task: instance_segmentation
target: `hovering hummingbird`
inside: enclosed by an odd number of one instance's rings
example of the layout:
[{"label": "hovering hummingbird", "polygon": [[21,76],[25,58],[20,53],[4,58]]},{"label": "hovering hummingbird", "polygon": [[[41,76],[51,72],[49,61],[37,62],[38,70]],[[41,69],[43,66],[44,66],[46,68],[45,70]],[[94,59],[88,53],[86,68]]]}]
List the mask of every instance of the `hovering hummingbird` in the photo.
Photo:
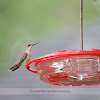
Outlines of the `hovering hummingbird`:
[{"label": "hovering hummingbird", "polygon": [[28,44],[25,46],[25,50],[23,55],[15,65],[11,67],[8,71],[13,71],[17,70],[20,66],[24,66],[29,62],[31,58],[31,55],[32,47],[35,45],[40,43],[36,43],[34,44]]}]

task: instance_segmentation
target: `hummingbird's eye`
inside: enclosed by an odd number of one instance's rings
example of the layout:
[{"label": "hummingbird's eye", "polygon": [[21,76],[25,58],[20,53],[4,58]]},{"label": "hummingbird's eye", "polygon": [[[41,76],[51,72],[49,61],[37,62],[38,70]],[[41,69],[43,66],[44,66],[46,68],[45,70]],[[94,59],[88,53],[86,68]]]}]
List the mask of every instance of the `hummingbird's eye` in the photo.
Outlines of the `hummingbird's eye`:
[{"label": "hummingbird's eye", "polygon": [[29,47],[30,45],[31,44],[26,45]]}]

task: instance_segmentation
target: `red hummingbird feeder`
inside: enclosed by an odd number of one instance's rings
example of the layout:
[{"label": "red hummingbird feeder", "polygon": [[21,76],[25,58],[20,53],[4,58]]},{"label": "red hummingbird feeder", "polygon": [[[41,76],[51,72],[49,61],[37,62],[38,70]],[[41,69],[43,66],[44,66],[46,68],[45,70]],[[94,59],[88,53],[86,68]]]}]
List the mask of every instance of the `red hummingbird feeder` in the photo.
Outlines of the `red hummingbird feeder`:
[{"label": "red hummingbird feeder", "polygon": [[[81,11],[80,15],[81,29],[81,50],[69,50],[71,51],[63,50],[53,52],[50,54],[34,59],[27,63],[26,68],[30,71],[34,73],[37,73],[42,81],[43,81],[50,84],[62,86],[85,86],[96,85],[100,85],[100,49],[83,50],[83,0],[80,0],[81,6],[80,11]],[[36,64],[35,65],[36,71],[30,68],[29,65],[32,63]]]}]

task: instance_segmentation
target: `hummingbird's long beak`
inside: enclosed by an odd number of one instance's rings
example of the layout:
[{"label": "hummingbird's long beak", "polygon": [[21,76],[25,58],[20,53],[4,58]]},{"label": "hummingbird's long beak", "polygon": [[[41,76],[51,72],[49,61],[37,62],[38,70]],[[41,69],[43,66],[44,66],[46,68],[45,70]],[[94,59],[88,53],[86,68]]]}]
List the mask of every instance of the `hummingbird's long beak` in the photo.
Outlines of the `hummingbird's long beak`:
[{"label": "hummingbird's long beak", "polygon": [[40,43],[41,42],[33,44],[31,45],[33,46]]}]

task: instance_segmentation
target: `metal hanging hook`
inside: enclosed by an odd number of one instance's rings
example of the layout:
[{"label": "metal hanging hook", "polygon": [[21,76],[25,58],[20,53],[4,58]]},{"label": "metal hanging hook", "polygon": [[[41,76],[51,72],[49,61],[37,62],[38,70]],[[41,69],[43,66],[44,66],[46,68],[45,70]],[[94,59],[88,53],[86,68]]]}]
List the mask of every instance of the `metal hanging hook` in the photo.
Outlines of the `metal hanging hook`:
[{"label": "metal hanging hook", "polygon": [[[81,49],[83,49],[83,0],[80,0],[80,32],[81,36],[80,34],[81,38]],[[96,2],[98,1],[96,0],[95,0]]]},{"label": "metal hanging hook", "polygon": [[80,0],[80,27],[81,39],[81,49],[83,49],[83,0]]}]

